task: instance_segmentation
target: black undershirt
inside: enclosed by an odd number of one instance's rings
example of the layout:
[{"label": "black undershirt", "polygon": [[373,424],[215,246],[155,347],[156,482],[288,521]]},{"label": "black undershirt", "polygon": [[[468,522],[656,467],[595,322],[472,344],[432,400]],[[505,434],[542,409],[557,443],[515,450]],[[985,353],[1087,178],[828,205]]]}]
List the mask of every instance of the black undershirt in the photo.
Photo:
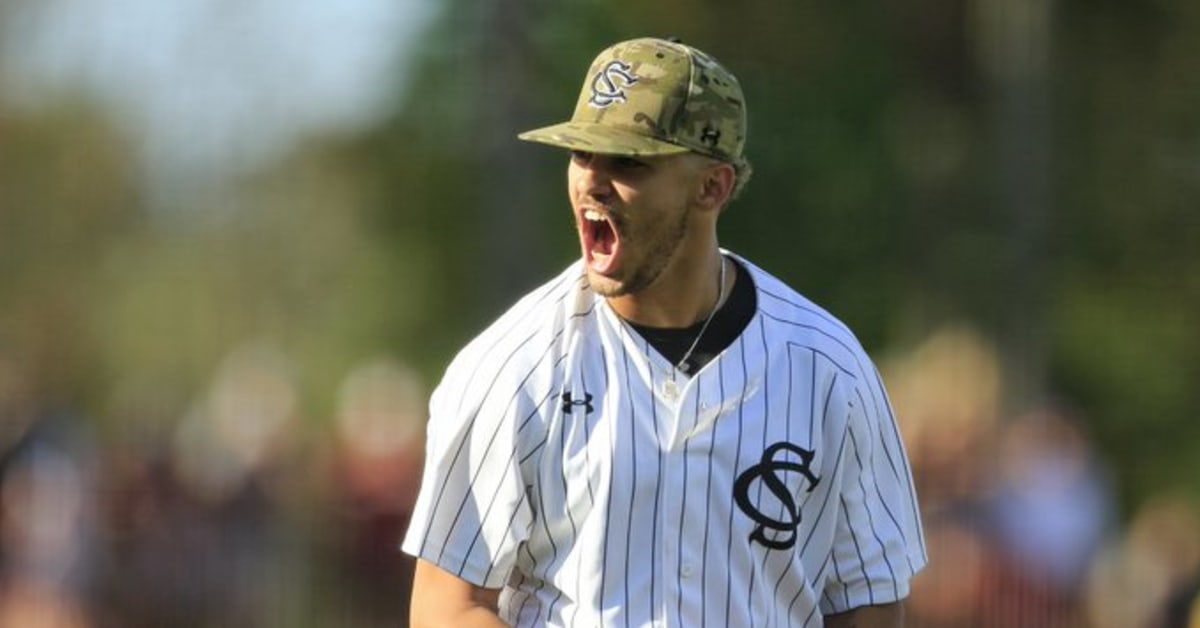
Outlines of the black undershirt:
[{"label": "black undershirt", "polygon": [[[678,365],[680,372],[690,377],[734,342],[750,322],[756,308],[756,292],[749,273],[738,263],[738,270],[730,296],[714,315],[709,325],[686,363]],[[676,364],[681,360],[704,326],[702,321],[686,328],[657,328],[630,323],[632,327],[671,363]]]}]

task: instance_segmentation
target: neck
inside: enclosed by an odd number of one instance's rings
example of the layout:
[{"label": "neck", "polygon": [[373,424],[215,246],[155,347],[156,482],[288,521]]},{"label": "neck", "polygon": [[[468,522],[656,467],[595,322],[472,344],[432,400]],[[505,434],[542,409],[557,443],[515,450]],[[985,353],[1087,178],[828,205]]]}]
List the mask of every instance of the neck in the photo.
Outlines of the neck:
[{"label": "neck", "polygon": [[[635,324],[659,328],[684,328],[703,322],[723,301],[731,289],[736,272],[736,265],[726,262],[715,245],[702,256],[694,257],[680,255],[681,259],[700,259],[700,263],[674,261],[651,285],[636,293],[607,299],[608,303],[619,316]],[[722,264],[726,264],[724,288],[718,293],[719,278]]]}]

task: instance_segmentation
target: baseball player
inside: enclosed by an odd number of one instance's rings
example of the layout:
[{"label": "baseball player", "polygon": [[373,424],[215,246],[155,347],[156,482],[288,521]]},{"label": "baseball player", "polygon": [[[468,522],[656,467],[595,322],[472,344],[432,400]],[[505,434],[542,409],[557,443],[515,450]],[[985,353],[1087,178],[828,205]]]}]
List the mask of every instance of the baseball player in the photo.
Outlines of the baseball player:
[{"label": "baseball player", "polygon": [[707,54],[674,40],[639,39],[612,45],[592,62],[571,121],[525,133],[520,138],[569,149],[568,192],[581,247],[581,259],[521,300],[460,352],[432,396],[423,487],[402,549],[418,558],[411,617],[413,626],[902,626],[901,603],[926,556],[908,462],[879,374],[851,332],[838,320],[748,260],[717,245],[717,218],[747,180],[745,103],[737,79]]}]

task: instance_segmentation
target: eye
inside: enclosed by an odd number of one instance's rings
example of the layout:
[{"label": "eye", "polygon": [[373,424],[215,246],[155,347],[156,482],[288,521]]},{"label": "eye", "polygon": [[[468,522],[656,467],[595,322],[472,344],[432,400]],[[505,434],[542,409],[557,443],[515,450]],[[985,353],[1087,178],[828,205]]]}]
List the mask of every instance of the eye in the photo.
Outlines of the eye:
[{"label": "eye", "polygon": [[573,162],[581,164],[589,162],[594,154],[588,152],[577,150],[572,150],[570,153],[570,157]]},{"label": "eye", "polygon": [[614,165],[618,170],[629,171],[639,170],[648,167],[647,163],[637,158],[626,156],[619,156],[614,159]]}]

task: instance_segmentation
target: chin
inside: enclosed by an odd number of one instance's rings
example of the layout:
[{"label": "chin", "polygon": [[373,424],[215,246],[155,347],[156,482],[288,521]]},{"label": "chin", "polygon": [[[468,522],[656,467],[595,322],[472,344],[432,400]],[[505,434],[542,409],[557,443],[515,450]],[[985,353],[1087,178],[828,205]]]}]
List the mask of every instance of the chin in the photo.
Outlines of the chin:
[{"label": "chin", "polygon": [[587,280],[590,288],[595,294],[606,298],[623,296],[628,293],[625,283],[618,279],[599,274],[592,270],[588,269],[586,275]]}]

